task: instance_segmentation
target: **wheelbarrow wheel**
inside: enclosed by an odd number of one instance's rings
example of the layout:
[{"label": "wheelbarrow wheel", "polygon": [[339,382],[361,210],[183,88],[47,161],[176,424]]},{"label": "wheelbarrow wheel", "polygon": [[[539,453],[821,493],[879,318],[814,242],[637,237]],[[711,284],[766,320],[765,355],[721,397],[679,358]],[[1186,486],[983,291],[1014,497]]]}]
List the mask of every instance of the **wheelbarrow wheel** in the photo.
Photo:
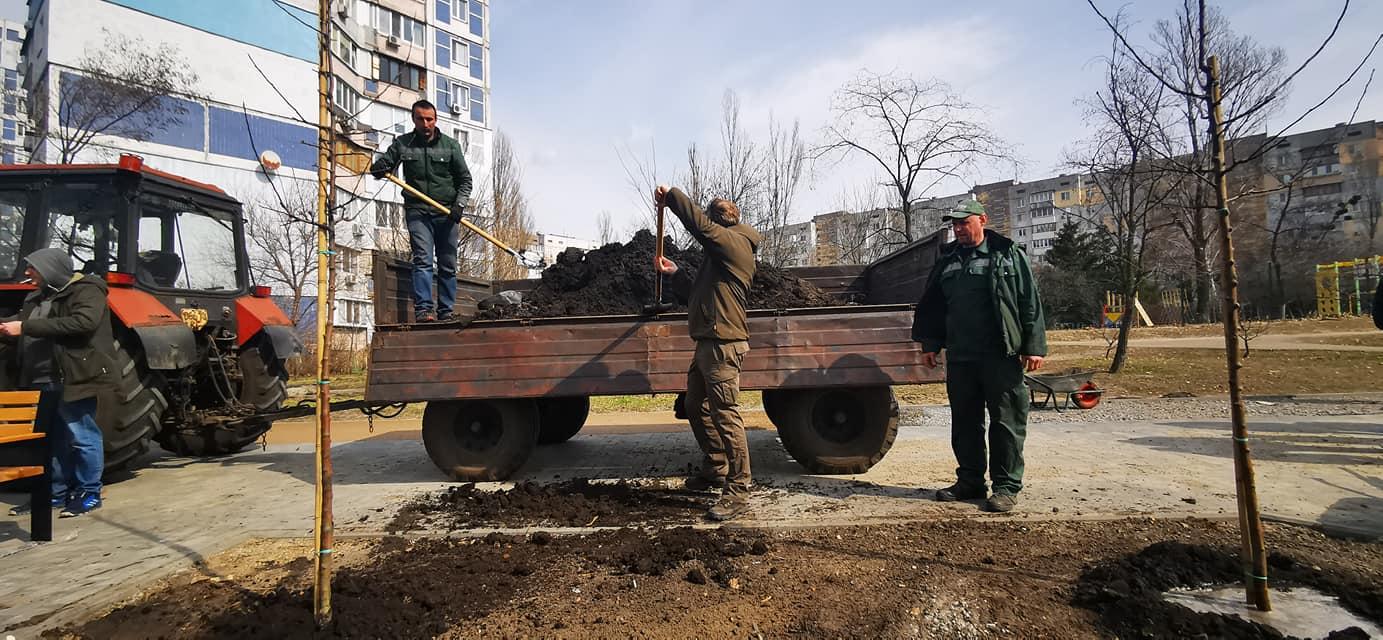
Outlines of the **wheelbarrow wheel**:
[{"label": "wheelbarrow wheel", "polygon": [[1080,409],[1092,409],[1100,403],[1101,397],[1098,386],[1091,382],[1086,382],[1080,389],[1071,395],[1072,402]]}]

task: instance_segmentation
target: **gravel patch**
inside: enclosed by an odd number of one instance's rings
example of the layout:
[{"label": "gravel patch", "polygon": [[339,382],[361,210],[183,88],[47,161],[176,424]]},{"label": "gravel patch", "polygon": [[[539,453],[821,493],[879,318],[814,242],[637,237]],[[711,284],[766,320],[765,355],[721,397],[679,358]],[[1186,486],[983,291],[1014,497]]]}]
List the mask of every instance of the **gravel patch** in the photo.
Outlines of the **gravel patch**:
[{"label": "gravel patch", "polygon": [[[1087,410],[1069,409],[1059,412],[1050,409],[1031,409],[1029,423],[1148,422],[1195,419],[1230,419],[1230,409],[1227,397],[1206,397],[1202,398],[1105,398],[1097,407]],[[1383,394],[1333,394],[1313,396],[1253,396],[1247,399],[1246,408],[1250,416],[1338,416],[1383,414]],[[902,407],[902,425],[944,428],[950,425],[950,408],[945,405],[910,405]]]}]

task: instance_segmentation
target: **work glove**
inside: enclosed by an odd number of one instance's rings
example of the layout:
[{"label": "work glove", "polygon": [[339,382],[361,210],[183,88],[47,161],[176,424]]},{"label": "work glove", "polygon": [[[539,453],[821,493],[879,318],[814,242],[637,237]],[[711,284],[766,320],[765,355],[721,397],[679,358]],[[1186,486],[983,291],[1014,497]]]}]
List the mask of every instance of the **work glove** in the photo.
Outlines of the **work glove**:
[{"label": "work glove", "polygon": [[370,173],[376,179],[384,180],[389,175],[390,171],[386,170],[377,170]]},{"label": "work glove", "polygon": [[464,214],[464,205],[457,203],[450,206],[450,212],[448,216],[449,220],[459,223],[461,221]]}]

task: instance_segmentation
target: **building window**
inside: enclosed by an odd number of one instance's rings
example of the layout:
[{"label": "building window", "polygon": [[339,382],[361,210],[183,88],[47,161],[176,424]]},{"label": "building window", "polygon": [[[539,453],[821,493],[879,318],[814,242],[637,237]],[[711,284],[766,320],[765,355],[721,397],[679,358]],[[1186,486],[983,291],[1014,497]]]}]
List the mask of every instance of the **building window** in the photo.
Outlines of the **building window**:
[{"label": "building window", "polygon": [[1342,193],[1342,183],[1332,183],[1334,184],[1319,185],[1306,187],[1302,189],[1302,196],[1309,198],[1333,195],[1337,195]]},{"label": "building window", "polygon": [[469,109],[470,101],[470,90],[468,86],[459,83],[452,86],[451,104],[458,105],[463,112]]},{"label": "building window", "polygon": [[11,29],[6,29],[6,37],[8,41],[15,42],[22,42],[22,38],[17,30]]},{"label": "building window", "polygon": [[1071,192],[1069,191],[1061,191],[1059,198],[1064,201],[1065,200],[1069,200]]},{"label": "building window", "polygon": [[480,37],[484,38],[484,27],[483,23],[484,17],[484,7],[480,0],[470,0],[469,4],[470,12],[470,23],[469,27],[471,34]]},{"label": "building window", "polygon": [[425,73],[421,67],[409,64],[381,55],[379,59],[379,69],[377,79],[381,81],[417,91],[422,91],[425,87]]},{"label": "building window", "polygon": [[424,45],[424,27],[423,23],[406,16],[377,5],[370,5],[371,25],[381,35],[396,37],[413,45],[420,47]]},{"label": "building window", "polygon": [[482,123],[485,121],[484,98],[483,91],[478,89],[470,92],[470,116],[473,121]]},{"label": "building window", "polygon": [[349,116],[353,117],[361,111],[361,105],[364,101],[363,96],[354,91],[347,82],[337,77],[332,79],[333,85],[333,104],[343,111]]},{"label": "building window", "polygon": [[333,29],[332,36],[335,41],[334,51],[339,58],[345,62],[348,67],[354,71],[357,59],[356,54],[357,47],[347,38],[338,31]]},{"label": "building window", "polygon": [[458,67],[464,68],[468,66],[470,60],[468,43],[458,40],[452,41],[451,52],[451,64]]},{"label": "building window", "polygon": [[396,229],[401,228],[403,218],[402,205],[398,203],[383,201],[376,201],[375,208],[376,226],[385,228]]},{"label": "building window", "polygon": [[469,149],[470,132],[462,128],[453,128],[454,135],[452,135],[464,152]]},{"label": "building window", "polygon": [[7,91],[13,91],[17,89],[18,78],[18,74],[16,70],[6,69],[4,73],[4,89]]}]

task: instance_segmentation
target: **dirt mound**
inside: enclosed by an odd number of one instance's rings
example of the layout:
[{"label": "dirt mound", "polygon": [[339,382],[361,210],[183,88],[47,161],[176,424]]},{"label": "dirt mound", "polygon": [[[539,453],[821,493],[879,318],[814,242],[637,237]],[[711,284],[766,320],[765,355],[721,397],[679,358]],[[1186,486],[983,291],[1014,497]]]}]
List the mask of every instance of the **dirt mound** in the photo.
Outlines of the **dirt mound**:
[{"label": "dirt mound", "polygon": [[472,483],[450,487],[438,494],[430,494],[404,506],[387,528],[391,531],[414,530],[425,526],[452,529],[482,527],[572,526],[613,526],[634,523],[654,523],[685,522],[699,519],[706,509],[709,497],[687,492],[641,487],[626,482],[602,483],[578,479],[555,484],[521,483],[509,490],[497,491],[480,490]]},{"label": "dirt mound", "polygon": [[[646,306],[654,302],[655,276],[652,266],[655,254],[656,237],[646,230],[640,230],[628,244],[613,243],[585,252],[571,248],[558,256],[556,262],[542,273],[540,286],[524,294],[521,304],[500,306],[479,311],[476,320],[594,315],[619,315],[638,314]],[[769,309],[829,306],[836,303],[831,297],[810,283],[760,261],[747,300],[750,309]],[[704,257],[699,249],[682,250],[665,241],[665,254],[693,279]],[[672,291],[672,276],[665,280],[664,302],[674,303],[674,311],[686,311]]]},{"label": "dirt mound", "polygon": [[[1203,637],[1237,639],[1284,638],[1283,634],[1272,628],[1236,617],[1197,612],[1163,600],[1162,594],[1170,589],[1241,583],[1242,573],[1236,552],[1181,542],[1163,542],[1151,545],[1134,555],[1098,566],[1083,573],[1075,589],[1073,603],[1098,612],[1105,627],[1121,637]],[[1375,620],[1383,616],[1383,595],[1364,578],[1347,573],[1308,566],[1285,554],[1277,553],[1269,556],[1273,587],[1309,586],[1338,597],[1346,607],[1362,617]],[[1332,633],[1332,638],[1350,636]]]},{"label": "dirt mound", "polygon": [[731,533],[722,530],[700,531],[689,528],[678,528],[654,533],[647,533],[627,529],[619,531],[602,545],[591,552],[588,557],[601,564],[617,568],[629,574],[659,576],[680,571],[685,579],[695,584],[706,584],[709,580],[726,587],[739,574],[732,559],[748,555],[763,556],[772,549],[767,535],[759,532]]}]

